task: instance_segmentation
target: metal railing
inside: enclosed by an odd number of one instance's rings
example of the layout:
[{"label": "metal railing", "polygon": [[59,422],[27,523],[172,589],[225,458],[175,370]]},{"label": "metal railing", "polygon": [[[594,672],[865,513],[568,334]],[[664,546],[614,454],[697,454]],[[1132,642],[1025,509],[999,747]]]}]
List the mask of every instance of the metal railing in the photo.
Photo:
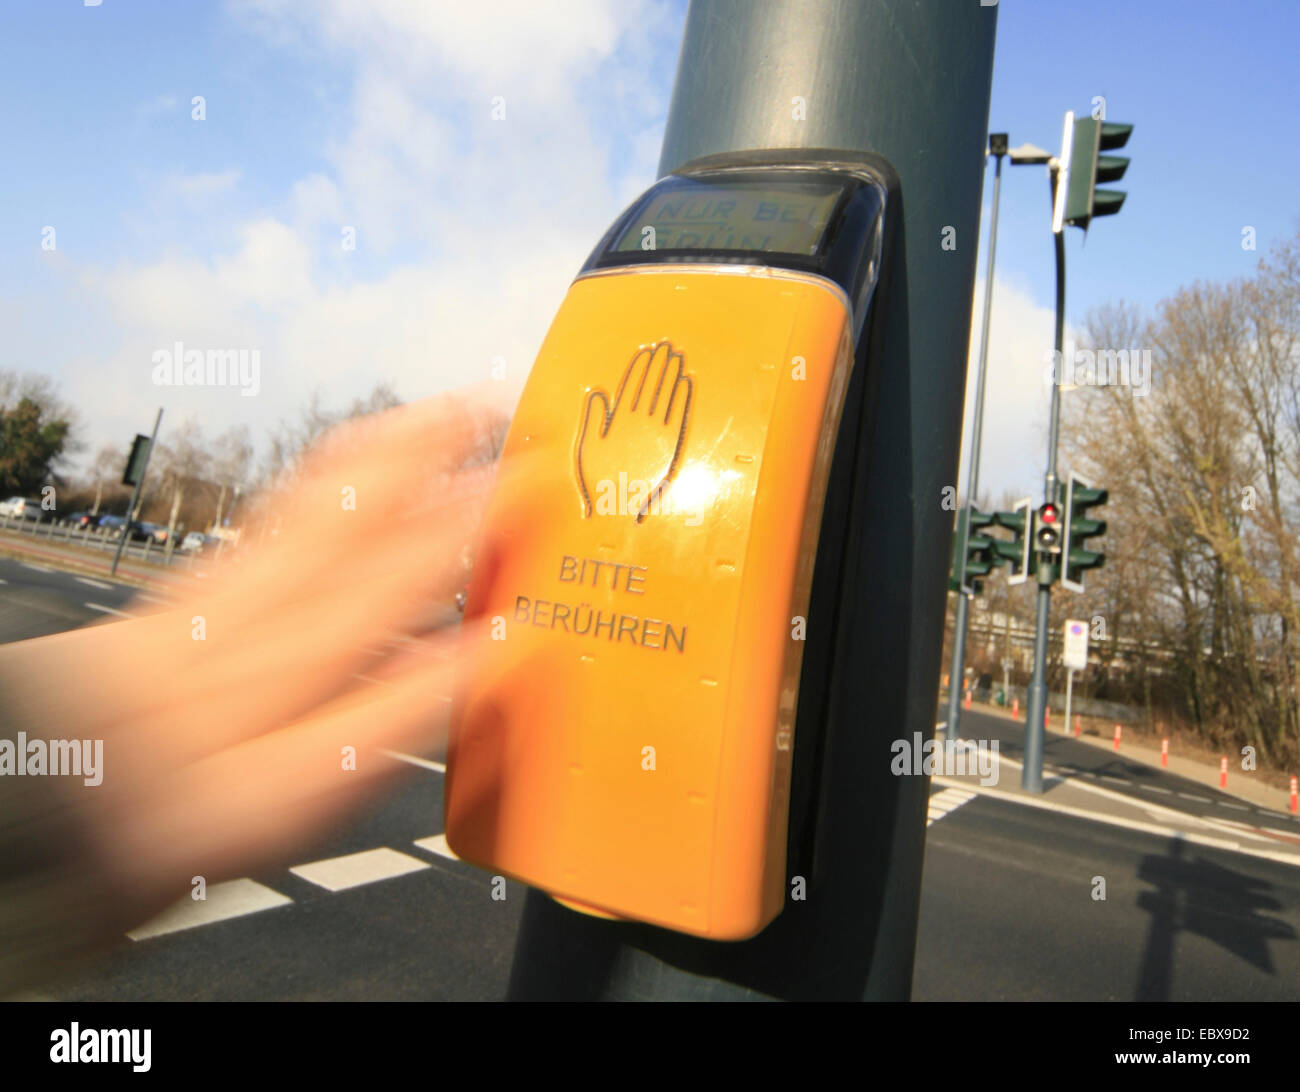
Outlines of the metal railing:
[{"label": "metal railing", "polygon": [[[59,519],[29,519],[20,517],[0,516],[0,531],[36,541],[44,540],[87,549],[111,553],[116,547],[122,527],[87,526],[79,528]],[[185,551],[160,544],[151,536],[142,541],[131,537],[123,550],[123,558],[149,565],[168,567],[182,564],[191,570],[201,553],[204,560],[218,558],[225,544],[219,538],[215,547],[197,551]]]}]

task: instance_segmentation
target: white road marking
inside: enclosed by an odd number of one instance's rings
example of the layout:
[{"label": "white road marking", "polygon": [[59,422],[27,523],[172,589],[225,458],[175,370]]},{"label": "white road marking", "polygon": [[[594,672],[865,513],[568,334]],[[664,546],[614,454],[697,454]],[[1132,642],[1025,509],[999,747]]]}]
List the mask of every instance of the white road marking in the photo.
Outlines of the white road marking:
[{"label": "white road marking", "polygon": [[1143,790],[1166,795],[1172,795],[1172,790],[1156,786],[1146,785],[1140,785],[1139,788]]},{"label": "white road marking", "polygon": [[111,584],[82,576],[75,576],[75,580],[84,584],[101,589],[106,589],[111,590],[113,586]]},{"label": "white road marking", "polygon": [[1211,828],[1224,831],[1230,834],[1247,837],[1265,843],[1276,844],[1277,838],[1271,835],[1280,835],[1289,842],[1295,843],[1295,835],[1284,832],[1270,831],[1266,828],[1255,827],[1247,823],[1235,820],[1217,819],[1205,820]]},{"label": "white road marking", "polygon": [[[1182,811],[1176,808],[1143,801],[1135,796],[1081,781],[1073,780],[1068,783],[1078,790],[1110,799],[1138,809],[1155,818],[1167,817],[1168,819],[1197,824],[1208,828],[1215,826],[1208,817],[1194,815]],[[1018,769],[1022,769],[1022,764],[1009,756],[1000,756],[999,761]],[[1194,798],[1209,802],[1208,798]]]},{"label": "white road marking", "polygon": [[927,826],[950,813],[973,799],[975,794],[963,788],[951,786],[930,797],[928,805],[927,820]]},{"label": "white road marking", "polygon": [[1182,792],[1178,792],[1177,795],[1182,798],[1200,802],[1209,803],[1213,802],[1210,798],[1206,798]]},{"label": "white road marking", "polygon": [[83,604],[87,608],[125,618],[129,618],[133,616],[118,609],[91,602],[87,602]]},{"label": "white road marking", "polygon": [[446,765],[436,761],[390,750],[381,750],[381,753],[389,757],[414,765],[433,770],[439,773],[445,773]]},{"label": "white road marking", "polygon": [[54,572],[51,568],[32,563],[24,562],[20,562],[24,567],[34,571],[46,573]]},{"label": "white road marking", "polygon": [[8,581],[2,578],[0,578],[0,585],[4,585],[8,583]]},{"label": "white road marking", "polygon": [[290,872],[331,892],[335,892],[392,878],[430,867],[427,863],[389,848],[380,848],[323,860],[291,868]]},{"label": "white road marking", "polygon": [[1220,806],[1234,810],[1247,811],[1251,810],[1246,806],[1237,804],[1229,803],[1222,801],[1216,801]]},{"label": "white road marking", "polygon": [[1110,775],[1099,775],[1101,780],[1103,780],[1125,785],[1129,785],[1131,783],[1126,779],[1120,778]]},{"label": "white road marking", "polygon": [[206,899],[197,901],[187,896],[150,921],[127,933],[131,940],[138,941],[224,920],[243,916],[291,903],[292,899],[250,879],[243,878],[207,887]]},{"label": "white road marking", "polygon": [[415,845],[424,850],[452,860],[459,860],[461,859],[449,848],[445,833],[413,841]]},{"label": "white road marking", "polygon": [[[982,786],[974,790],[979,795],[988,796],[1011,803],[1072,816],[1077,818],[1137,831],[1192,844],[1234,851],[1244,855],[1266,859],[1300,868],[1300,855],[1243,847],[1239,843],[1178,830],[1152,823],[1093,812],[1033,796],[1019,794]],[[936,774],[932,779],[933,783],[957,786],[965,784]],[[1109,790],[1097,790],[1110,794]]]}]

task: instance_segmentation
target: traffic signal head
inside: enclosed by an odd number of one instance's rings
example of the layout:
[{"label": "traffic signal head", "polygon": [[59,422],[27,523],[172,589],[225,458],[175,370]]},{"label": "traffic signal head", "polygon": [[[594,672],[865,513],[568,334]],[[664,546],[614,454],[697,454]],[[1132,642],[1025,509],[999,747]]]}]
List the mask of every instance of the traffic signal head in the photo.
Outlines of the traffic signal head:
[{"label": "traffic signal head", "polygon": [[1007,154],[1008,148],[1008,133],[991,133],[989,136],[989,154],[996,156],[1001,156]]},{"label": "traffic signal head", "polygon": [[134,439],[123,474],[121,484],[133,487],[139,483],[144,474],[150,456],[150,437],[137,434]]},{"label": "traffic signal head", "polygon": [[999,560],[1008,562],[1010,569],[1007,579],[1008,584],[1024,583],[1029,575],[1032,539],[1031,528],[1033,513],[1031,498],[1025,498],[1016,504],[1011,512],[996,512],[993,517],[996,524],[1013,532],[1013,540],[993,539],[993,553]]},{"label": "traffic signal head", "polygon": [[1054,503],[1048,502],[1039,507],[1035,521],[1035,545],[1038,550],[1056,554],[1061,548],[1061,509]]},{"label": "traffic signal head", "polygon": [[1059,233],[1067,223],[1087,229],[1092,217],[1118,213],[1126,196],[1122,191],[1096,190],[1096,184],[1118,181],[1124,174],[1129,163],[1129,158],[1099,154],[1125,146],[1133,128],[1130,124],[1115,123],[1089,118],[1076,120],[1073,114],[1067,112],[1052,230]]},{"label": "traffic signal head", "polygon": [[1082,593],[1084,589],[1083,574],[1087,569],[1103,567],[1105,554],[1086,548],[1086,539],[1105,534],[1107,527],[1105,521],[1088,518],[1088,510],[1108,503],[1108,491],[1094,488],[1076,474],[1071,473],[1067,485],[1066,493],[1062,583],[1068,589]]},{"label": "traffic signal head", "polygon": [[[996,539],[986,533],[986,529],[995,522],[995,515],[964,507],[959,512],[954,536],[953,557],[953,570],[949,582],[949,590],[978,595],[981,590],[976,578],[986,577],[994,567],[1002,563],[1002,557],[995,553]],[[965,539],[964,565],[962,550]]]}]

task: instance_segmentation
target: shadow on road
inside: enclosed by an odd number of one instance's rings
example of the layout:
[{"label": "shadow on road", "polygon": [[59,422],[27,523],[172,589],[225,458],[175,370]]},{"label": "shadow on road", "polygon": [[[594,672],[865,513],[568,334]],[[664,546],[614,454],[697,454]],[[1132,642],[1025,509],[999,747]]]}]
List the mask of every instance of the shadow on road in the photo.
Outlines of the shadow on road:
[{"label": "shadow on road", "polygon": [[1170,1000],[1177,933],[1202,935],[1257,969],[1271,975],[1277,974],[1268,941],[1294,941],[1298,934],[1288,923],[1265,915],[1284,906],[1270,895],[1272,884],[1223,867],[1203,857],[1188,858],[1186,844],[1174,840],[1167,856],[1148,855],[1142,859],[1137,876],[1152,888],[1139,894],[1136,906],[1150,914],[1150,923],[1133,999],[1141,1001]]}]

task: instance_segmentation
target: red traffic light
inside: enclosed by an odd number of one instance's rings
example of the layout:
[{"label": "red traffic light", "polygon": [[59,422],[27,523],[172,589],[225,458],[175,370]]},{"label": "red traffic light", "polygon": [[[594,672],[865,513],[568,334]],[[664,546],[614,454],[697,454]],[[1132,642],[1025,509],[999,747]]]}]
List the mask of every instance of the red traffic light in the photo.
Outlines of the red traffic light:
[{"label": "red traffic light", "polygon": [[1060,549],[1060,510],[1056,504],[1049,502],[1041,506],[1037,512],[1037,528],[1035,537],[1039,549],[1054,552]]}]

